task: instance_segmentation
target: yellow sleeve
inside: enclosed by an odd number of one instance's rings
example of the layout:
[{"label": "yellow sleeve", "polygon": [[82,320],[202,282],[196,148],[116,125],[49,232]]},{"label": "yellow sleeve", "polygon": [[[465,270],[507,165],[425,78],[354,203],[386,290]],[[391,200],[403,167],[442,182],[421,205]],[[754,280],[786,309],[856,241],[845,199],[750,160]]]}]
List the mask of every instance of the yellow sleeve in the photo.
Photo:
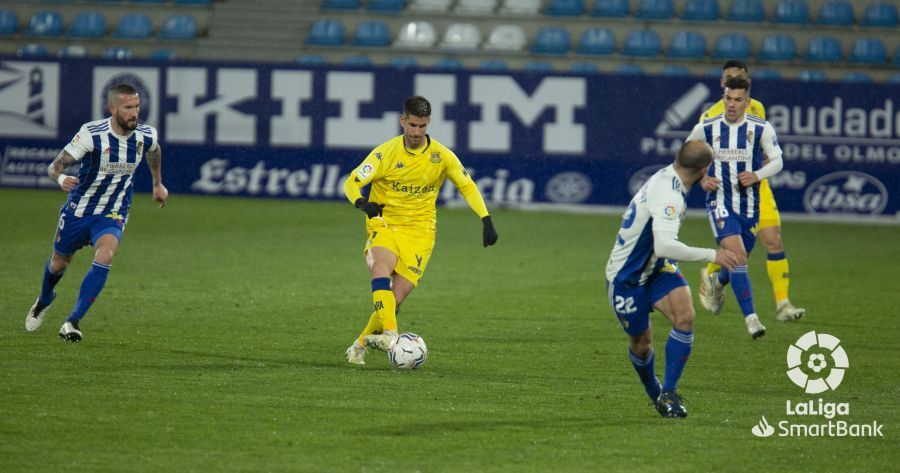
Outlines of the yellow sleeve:
[{"label": "yellow sleeve", "polygon": [[455,154],[447,150],[450,157],[446,171],[446,175],[457,188],[465,199],[472,210],[481,218],[488,217],[489,213],[478,188]]},{"label": "yellow sleeve", "polygon": [[760,102],[755,100],[756,99],[751,99],[751,107],[755,113],[754,114],[760,118],[766,120],[766,114],[764,105]]},{"label": "yellow sleeve", "polygon": [[362,197],[361,188],[367,185],[382,174],[382,157],[381,146],[372,151],[360,165],[351,172],[347,180],[344,184],[344,192],[350,202],[355,205],[356,200]]},{"label": "yellow sleeve", "polygon": [[721,114],[724,110],[724,104],[721,99],[703,113],[701,115],[698,121],[698,123],[715,116]]}]

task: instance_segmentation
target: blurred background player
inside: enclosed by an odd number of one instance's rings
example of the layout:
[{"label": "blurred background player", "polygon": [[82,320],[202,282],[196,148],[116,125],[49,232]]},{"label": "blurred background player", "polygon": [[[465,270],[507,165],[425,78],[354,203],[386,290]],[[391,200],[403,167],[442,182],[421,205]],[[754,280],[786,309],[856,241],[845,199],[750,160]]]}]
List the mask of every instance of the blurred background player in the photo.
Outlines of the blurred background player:
[{"label": "blurred background player", "polygon": [[[738,257],[738,264],[733,270],[717,272],[716,278],[706,283],[705,292],[700,295],[702,304],[716,314],[720,313],[724,302],[724,286],[730,282],[741,309],[748,332],[755,339],[765,334],[766,330],[755,311],[751,284],[748,272],[748,255],[755,243],[755,230],[759,220],[759,181],[777,174],[782,168],[782,153],[773,126],[761,118],[746,113],[750,100],[750,83],[746,78],[734,77],[726,80],[723,96],[724,112],[701,122],[694,127],[688,139],[703,141],[713,147],[715,158],[702,187],[707,191],[706,208],[718,245],[733,252]],[[768,163],[762,165],[764,153]]]},{"label": "blurred background player", "polygon": [[[649,397],[663,417],[686,417],[687,413],[676,390],[676,386],[691,352],[693,340],[694,311],[689,287],[676,264],[677,260],[716,262],[726,268],[733,268],[737,262],[736,255],[725,249],[718,250],[690,247],[678,241],[678,234],[686,209],[685,197],[692,186],[703,177],[713,158],[713,150],[703,142],[693,141],[685,144],[677,154],[674,163],[656,172],[633,197],[623,217],[623,221],[606,267],[606,277],[609,302],[630,340],[629,355]],[[673,325],[667,340],[664,383],[661,387],[654,370],[654,354],[652,346],[652,327],[648,314],[655,309],[659,310]]]},{"label": "blurred background player", "polygon": [[[71,342],[80,342],[83,336],[79,323],[100,293],[107,279],[113,259],[123,235],[133,192],[133,175],[142,159],[146,158],[152,177],[153,184],[152,197],[162,208],[167,204],[168,192],[161,182],[161,152],[156,128],[138,123],[140,100],[137,91],[129,85],[121,84],[111,87],[107,95],[109,118],[85,123],[48,168],[49,177],[70,193],[61,210],[56,233],[53,253],[45,266],[40,295],[28,313],[25,323],[26,331],[36,331],[41,327],[44,317],[56,296],[54,288],[63,276],[75,252],[87,244],[93,245],[95,251],[93,263],[84,278],[73,310],[60,329],[58,337]],[[80,162],[81,166],[77,177],[65,175],[63,169]]]},{"label": "blurred background player", "polygon": [[[351,203],[367,215],[366,230],[368,237],[363,251],[372,277],[371,285],[374,310],[361,334],[347,350],[348,362],[363,365],[368,346],[385,352],[398,335],[396,311],[423,275],[434,246],[436,229],[436,198],[446,178],[450,179],[483,223],[482,239],[484,248],[496,243],[498,236],[479,190],[455,154],[426,133],[430,121],[431,105],[423,96],[413,96],[405,101],[400,121],[404,133],[376,147],[350,175],[344,186],[345,194]],[[368,198],[362,196],[361,188],[372,184]]]},{"label": "blurred background player", "polygon": [[[771,189],[766,178],[760,182],[759,193],[760,202],[759,206],[760,212],[757,235],[766,247],[767,253],[767,272],[773,289],[776,306],[776,319],[782,321],[798,320],[805,315],[806,310],[792,305],[789,299],[789,266],[782,240],[780,215]],[[724,88],[726,81],[733,77],[739,77],[750,81],[748,68],[742,61],[730,60],[724,64],[720,85]],[[707,286],[718,277],[719,266],[713,263],[702,269],[699,289],[701,304],[708,310],[712,310],[712,305],[708,306],[704,297],[708,293]],[[763,104],[751,97],[746,113],[765,120],[766,116]],[[700,116],[700,122],[721,114],[724,110],[724,102],[720,100]]]}]

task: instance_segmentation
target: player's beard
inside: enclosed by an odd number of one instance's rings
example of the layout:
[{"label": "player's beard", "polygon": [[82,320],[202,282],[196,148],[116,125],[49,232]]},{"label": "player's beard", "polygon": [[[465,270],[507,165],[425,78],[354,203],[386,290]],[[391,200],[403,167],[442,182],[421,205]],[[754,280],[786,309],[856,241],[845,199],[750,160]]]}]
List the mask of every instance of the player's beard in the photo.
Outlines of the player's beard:
[{"label": "player's beard", "polygon": [[137,124],[137,117],[133,121],[123,120],[117,115],[116,120],[118,124],[123,130],[130,131],[135,131]]}]

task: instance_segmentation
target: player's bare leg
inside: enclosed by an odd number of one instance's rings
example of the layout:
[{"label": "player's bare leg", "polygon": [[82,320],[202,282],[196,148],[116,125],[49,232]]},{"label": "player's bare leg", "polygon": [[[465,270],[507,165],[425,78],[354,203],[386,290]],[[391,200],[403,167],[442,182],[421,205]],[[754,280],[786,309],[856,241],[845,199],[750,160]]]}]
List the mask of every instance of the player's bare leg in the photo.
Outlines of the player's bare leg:
[{"label": "player's bare leg", "polygon": [[758,237],[762,240],[767,251],[767,271],[772,285],[776,303],[776,319],[782,321],[791,321],[800,319],[805,315],[806,310],[792,305],[788,297],[789,285],[788,263],[785,257],[785,250],[783,245],[780,226],[775,225],[761,228],[758,233]]}]

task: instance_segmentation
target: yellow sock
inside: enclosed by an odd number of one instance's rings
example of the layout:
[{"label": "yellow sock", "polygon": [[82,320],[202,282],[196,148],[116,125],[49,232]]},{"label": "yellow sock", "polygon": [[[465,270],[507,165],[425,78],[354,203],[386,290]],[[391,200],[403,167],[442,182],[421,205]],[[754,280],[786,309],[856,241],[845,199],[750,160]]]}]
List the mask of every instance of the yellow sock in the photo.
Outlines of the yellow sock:
[{"label": "yellow sock", "polygon": [[375,311],[371,314],[366,326],[358,337],[357,342],[362,345],[365,346],[364,338],[369,335],[373,334],[382,330],[381,322],[377,311]]},{"label": "yellow sock", "polygon": [[779,304],[788,299],[789,287],[789,265],[785,255],[782,251],[781,253],[767,254],[767,272],[772,285],[776,304]]},{"label": "yellow sock", "polygon": [[720,271],[721,267],[721,266],[715,263],[708,263],[707,268],[707,274],[712,274],[712,273]]},{"label": "yellow sock", "polygon": [[383,331],[390,331],[397,332],[396,303],[394,295],[391,290],[378,290],[373,292],[373,300],[380,324]]}]

